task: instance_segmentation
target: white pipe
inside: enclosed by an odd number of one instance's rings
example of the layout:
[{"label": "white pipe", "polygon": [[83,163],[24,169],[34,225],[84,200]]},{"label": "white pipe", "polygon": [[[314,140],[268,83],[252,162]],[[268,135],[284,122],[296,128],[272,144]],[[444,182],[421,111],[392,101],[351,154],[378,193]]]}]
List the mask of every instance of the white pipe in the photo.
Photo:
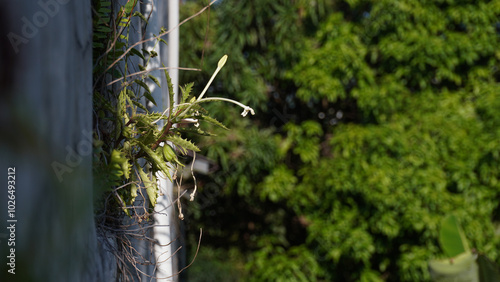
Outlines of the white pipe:
[{"label": "white pipe", "polygon": [[[157,271],[153,274],[161,281],[177,281],[179,276],[174,276],[178,271],[177,257],[172,254],[176,251],[175,244],[171,243],[176,239],[176,223],[178,219],[175,215],[175,205],[172,204],[174,199],[173,183],[164,177],[159,177],[159,186],[160,190],[163,194],[159,195],[155,209],[156,213],[155,218],[154,238],[159,243],[155,247],[155,254]],[[179,30],[178,28],[169,33],[168,37],[167,58],[162,58],[162,62],[166,60],[166,64],[169,68],[169,74],[172,80],[174,93],[178,94],[178,72],[177,68],[179,64]],[[168,17],[168,21],[167,30],[177,26],[179,20],[179,0],[170,0],[167,5]],[[166,109],[169,105],[166,81],[163,81],[164,97],[163,109]],[[174,95],[174,104],[178,104],[178,95]],[[158,17],[163,17],[166,15],[158,14]],[[164,52],[158,52],[159,55]]]},{"label": "white pipe", "polygon": [[[156,214],[154,215],[155,223],[153,231],[153,237],[159,244],[154,246],[152,261],[156,264],[145,272],[152,277],[157,276],[161,278],[171,277],[173,274],[172,260],[168,259],[172,254],[172,249],[169,244],[171,240],[170,223],[170,218],[164,215],[171,200],[172,188],[172,184],[168,181],[163,173],[158,172],[156,176],[158,180],[158,185],[160,192],[155,208]],[[151,38],[160,32],[162,14],[158,9],[158,0],[146,0],[141,5],[141,12],[148,20],[144,38]],[[163,89],[159,88],[153,81],[145,80],[156,102],[156,106],[150,102],[146,105],[151,112],[162,112],[164,108],[168,107],[167,95],[163,95]],[[161,67],[162,53],[160,50],[161,43],[154,41],[148,41],[143,44],[143,48],[149,52],[154,51],[159,55],[150,59],[146,67],[148,71],[155,68]],[[159,80],[163,88],[167,88],[165,79],[162,71],[157,70],[149,73]],[[142,281],[152,280],[143,276]],[[164,124],[161,122],[157,124],[161,128]]]},{"label": "white pipe", "polygon": [[[170,74],[174,88],[174,92],[177,93],[179,77],[178,73],[179,61],[179,28],[177,28],[168,34],[168,65],[171,69]],[[172,29],[179,24],[179,1],[169,1],[168,16],[168,29]],[[176,105],[178,102],[178,95],[174,95],[174,99]]]}]

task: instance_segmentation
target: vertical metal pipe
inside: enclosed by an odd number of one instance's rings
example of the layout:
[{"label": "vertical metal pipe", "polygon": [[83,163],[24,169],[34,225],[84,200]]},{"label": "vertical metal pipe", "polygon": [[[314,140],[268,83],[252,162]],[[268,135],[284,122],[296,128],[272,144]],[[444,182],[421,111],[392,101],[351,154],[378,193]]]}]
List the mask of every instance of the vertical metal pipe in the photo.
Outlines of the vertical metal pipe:
[{"label": "vertical metal pipe", "polygon": [[[177,262],[177,258],[173,255],[176,249],[175,238],[176,240],[176,225],[177,219],[173,203],[175,199],[173,188],[173,183],[164,177],[158,177],[160,190],[162,194],[158,197],[156,208],[154,236],[158,243],[155,247],[155,256],[157,265],[157,269],[155,275],[158,279],[164,279],[170,277],[167,281],[177,281],[178,277],[174,276],[178,271]],[[164,56],[162,60],[169,69],[169,74],[172,80],[174,93],[178,94],[178,74],[179,50],[179,30],[175,28],[168,36],[167,43],[168,41],[167,52],[159,52],[159,54],[166,54],[166,59]],[[167,29],[170,29],[178,24],[179,20],[179,2],[176,0],[169,0],[167,6],[167,15],[160,13],[156,16],[163,19],[166,16],[167,20]],[[163,110],[169,106],[168,95],[166,84],[163,90],[163,102],[164,100]],[[174,95],[174,104],[178,104],[178,95]],[[159,10],[164,12],[164,9]]]},{"label": "vertical metal pipe", "polygon": [[[178,73],[179,61],[179,28],[177,28],[168,34],[168,65],[171,69],[170,74],[174,88],[174,92],[177,93],[179,77]],[[168,29],[171,29],[179,24],[179,1],[175,0],[169,1],[168,18]],[[178,99],[178,95],[176,95],[174,99]],[[177,103],[177,101],[174,102]]]}]

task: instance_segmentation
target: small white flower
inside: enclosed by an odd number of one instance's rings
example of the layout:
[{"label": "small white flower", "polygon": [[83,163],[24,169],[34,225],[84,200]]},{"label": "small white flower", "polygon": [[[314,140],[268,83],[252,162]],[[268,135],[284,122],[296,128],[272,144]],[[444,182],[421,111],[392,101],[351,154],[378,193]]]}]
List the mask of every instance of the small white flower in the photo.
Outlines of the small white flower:
[{"label": "small white flower", "polygon": [[182,122],[187,123],[195,123],[195,124],[199,122],[198,119],[188,118],[184,119],[183,118]]},{"label": "small white flower", "polygon": [[250,107],[249,106],[245,106],[244,109],[244,111],[240,114],[244,117],[246,117],[249,111],[252,115],[256,115],[255,114],[254,110]]}]

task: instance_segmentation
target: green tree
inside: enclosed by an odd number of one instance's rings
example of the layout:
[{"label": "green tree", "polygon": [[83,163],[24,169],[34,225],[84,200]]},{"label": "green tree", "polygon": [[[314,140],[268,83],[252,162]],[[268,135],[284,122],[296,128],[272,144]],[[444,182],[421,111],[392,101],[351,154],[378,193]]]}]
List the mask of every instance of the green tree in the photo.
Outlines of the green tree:
[{"label": "green tree", "polygon": [[[202,32],[206,19],[201,18],[185,28],[199,33],[185,31],[185,43],[205,51],[206,61],[217,60],[224,52],[229,54],[228,68],[213,91],[245,101],[258,110],[253,123],[233,117],[239,113],[223,108],[217,114],[235,129],[209,142],[205,154],[220,163],[220,169],[207,182],[216,183],[220,190],[213,202],[194,216],[196,224],[205,225],[206,243],[215,247],[238,246],[247,257],[247,279],[258,281],[276,280],[291,281],[329,280],[342,281],[429,281],[428,260],[443,255],[437,243],[439,223],[444,216],[454,212],[460,219],[466,236],[472,247],[499,263],[500,236],[494,234],[500,220],[500,142],[500,87],[499,83],[500,1],[425,1],[403,0],[368,1],[259,1],[222,2],[211,11],[209,35]],[[199,64],[199,58],[191,57],[184,64]]]}]

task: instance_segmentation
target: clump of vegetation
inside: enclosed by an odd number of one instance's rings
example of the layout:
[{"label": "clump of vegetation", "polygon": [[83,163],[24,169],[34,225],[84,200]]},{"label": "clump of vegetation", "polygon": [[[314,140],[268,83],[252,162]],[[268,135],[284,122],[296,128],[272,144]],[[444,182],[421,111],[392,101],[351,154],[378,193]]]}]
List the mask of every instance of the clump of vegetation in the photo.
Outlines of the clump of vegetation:
[{"label": "clump of vegetation", "polygon": [[[161,38],[169,32],[165,28],[161,28],[158,35],[138,41],[131,40],[133,31],[138,28],[145,30],[150,16],[141,14],[135,8],[139,1],[130,0],[122,7],[111,1],[94,0],[93,5],[94,40],[93,44],[94,60],[94,127],[95,131],[94,170],[95,185],[97,190],[96,211],[98,225],[105,230],[116,233],[122,252],[127,252],[131,244],[122,231],[132,224],[152,224],[152,216],[159,193],[158,178],[163,177],[173,181],[176,176],[175,172],[184,167],[181,157],[191,151],[193,155],[200,150],[196,144],[186,138],[186,134],[196,134],[204,136],[213,136],[204,128],[207,123],[225,129],[224,125],[211,116],[204,107],[204,103],[219,101],[233,103],[243,108],[242,116],[255,113],[253,109],[232,99],[217,97],[204,97],[214,79],[227,61],[228,55],[222,56],[213,75],[199,95],[193,95],[193,83],[189,83],[182,87],[179,102],[175,104],[173,85],[166,66],[159,69],[164,71],[164,80],[151,74],[152,70],[149,66],[151,60],[159,55],[159,45],[167,43]],[[169,95],[168,106],[163,112],[151,111],[146,105],[163,105],[162,101],[155,101],[151,89],[150,84],[160,87],[167,87]],[[139,228],[134,237],[148,240],[146,228]],[[135,251],[124,255],[134,266],[138,262]],[[144,42],[154,41],[155,50],[148,50],[141,47]],[[178,198],[179,218],[184,218]],[[196,193],[196,186],[191,195],[192,201]],[[132,24],[138,18],[140,27]],[[124,224],[125,215],[131,219]],[[143,259],[138,263],[150,263]]]},{"label": "clump of vegetation", "polygon": [[[202,27],[206,17],[189,24],[187,45],[200,47],[197,54],[227,52],[232,59],[227,67],[229,75],[222,79],[216,91],[231,98],[239,95],[260,111],[255,123],[234,119],[237,113],[221,109],[210,111],[227,125],[235,128],[230,137],[206,140],[205,154],[220,163],[220,170],[205,182],[217,184],[221,192],[214,195],[217,204],[205,206],[194,224],[204,227],[204,244],[216,247],[237,246],[246,257],[250,280],[316,281],[430,281],[428,261],[443,253],[437,244],[441,219],[452,212],[460,219],[464,233],[471,247],[496,262],[500,262],[500,180],[500,148],[497,143],[500,138],[500,57],[498,52],[500,7],[496,1],[422,1],[400,0],[292,1],[254,0],[213,7],[208,33]],[[207,57],[205,65],[213,64],[220,56]],[[196,9],[191,1],[184,7],[188,12]],[[190,73],[184,79],[195,80]],[[185,65],[197,63],[193,59]]]}]

